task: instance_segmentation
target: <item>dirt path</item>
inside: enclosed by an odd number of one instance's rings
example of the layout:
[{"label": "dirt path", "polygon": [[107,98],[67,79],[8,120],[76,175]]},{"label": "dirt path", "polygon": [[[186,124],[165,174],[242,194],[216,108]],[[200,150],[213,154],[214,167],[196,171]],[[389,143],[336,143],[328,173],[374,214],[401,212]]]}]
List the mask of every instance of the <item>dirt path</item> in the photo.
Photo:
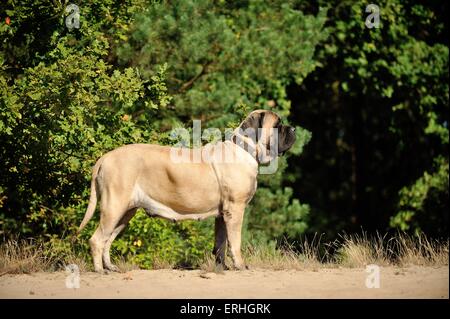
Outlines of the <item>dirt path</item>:
[{"label": "dirt path", "polygon": [[211,273],[204,273],[198,270],[157,270],[151,271],[139,270],[118,274],[99,275],[94,273],[81,273],[79,289],[66,289],[66,272],[40,273],[28,275],[5,275],[0,278],[0,298],[449,298],[449,267],[436,268],[426,267],[394,268],[395,267],[381,268],[380,288],[367,289],[365,284],[368,273],[363,269],[320,269],[316,271],[301,271],[295,270],[277,271],[257,269],[240,272],[228,271],[221,274]]}]

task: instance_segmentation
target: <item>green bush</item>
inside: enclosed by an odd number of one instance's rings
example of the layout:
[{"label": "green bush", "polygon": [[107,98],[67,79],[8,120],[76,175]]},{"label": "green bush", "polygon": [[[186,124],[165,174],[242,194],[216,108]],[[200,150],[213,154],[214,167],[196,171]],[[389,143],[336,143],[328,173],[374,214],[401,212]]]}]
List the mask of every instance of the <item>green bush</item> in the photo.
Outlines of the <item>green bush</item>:
[{"label": "green bush", "polygon": [[140,265],[141,267],[150,269],[155,267],[157,262],[164,263],[175,266],[198,266],[206,254],[212,251],[214,242],[213,231],[214,228],[212,219],[206,221],[198,222],[187,221],[179,223],[174,223],[170,221],[161,219],[149,218],[143,211],[139,210],[136,215],[130,222],[128,231],[125,232],[121,238],[113,243],[113,248],[122,254],[127,256],[130,261]]},{"label": "green bush", "polygon": [[[449,171],[449,166],[447,160],[439,156],[435,162],[434,172],[425,172],[413,185],[403,187],[399,193],[400,197],[398,206],[399,210],[390,220],[390,226],[398,228],[403,231],[413,230],[415,234],[437,232],[435,233],[444,234],[446,230],[448,218],[448,199]],[[428,214],[431,210],[434,214]]]}]

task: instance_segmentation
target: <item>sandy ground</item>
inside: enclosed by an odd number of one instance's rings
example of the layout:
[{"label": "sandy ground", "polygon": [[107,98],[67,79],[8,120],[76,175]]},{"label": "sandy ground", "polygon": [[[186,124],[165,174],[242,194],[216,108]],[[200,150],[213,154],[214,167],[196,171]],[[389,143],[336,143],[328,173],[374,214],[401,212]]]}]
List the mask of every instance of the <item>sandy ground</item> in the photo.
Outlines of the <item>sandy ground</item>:
[{"label": "sandy ground", "polygon": [[367,274],[364,269],[346,269],[340,268],[320,269],[316,271],[306,270],[290,270],[278,271],[257,269],[244,271],[226,271],[222,273],[206,273],[199,270],[136,270],[125,273],[101,275],[94,273],[80,273],[80,289],[66,289],[67,273],[63,272],[17,275],[7,274],[0,277],[0,298],[195,298],[388,298],[449,298],[449,268],[414,267],[402,268],[387,267],[380,270],[380,288],[367,289],[366,284]]}]

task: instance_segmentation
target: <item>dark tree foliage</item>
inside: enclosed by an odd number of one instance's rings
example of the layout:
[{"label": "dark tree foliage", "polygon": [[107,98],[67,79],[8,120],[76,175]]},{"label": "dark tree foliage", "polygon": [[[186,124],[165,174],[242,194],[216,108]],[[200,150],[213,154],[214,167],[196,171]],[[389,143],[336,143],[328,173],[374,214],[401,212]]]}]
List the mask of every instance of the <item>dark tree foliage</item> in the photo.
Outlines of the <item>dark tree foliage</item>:
[{"label": "dark tree foliage", "polygon": [[[322,66],[309,75],[301,85],[290,85],[288,92],[293,102],[292,119],[313,132],[313,138],[300,160],[291,158],[290,165],[295,167],[298,177],[294,184],[303,201],[311,205],[311,230],[333,234],[344,229],[354,231],[363,228],[370,231],[398,228],[403,230],[424,231],[433,236],[448,236],[448,85],[448,4],[437,1],[379,1],[380,13],[380,28],[368,28],[363,24],[368,15],[365,11],[366,2],[361,1],[319,1],[318,6],[329,6],[327,26],[330,36],[315,52]],[[302,3],[301,8],[306,12],[315,12],[319,8]]]}]

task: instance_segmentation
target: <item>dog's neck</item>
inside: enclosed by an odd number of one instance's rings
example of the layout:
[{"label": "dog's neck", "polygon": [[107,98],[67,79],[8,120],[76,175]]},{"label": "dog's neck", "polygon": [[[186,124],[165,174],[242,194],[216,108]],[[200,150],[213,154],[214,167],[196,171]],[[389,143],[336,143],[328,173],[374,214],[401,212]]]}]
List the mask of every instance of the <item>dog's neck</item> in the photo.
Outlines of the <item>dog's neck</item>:
[{"label": "dog's neck", "polygon": [[238,146],[244,150],[255,159],[258,165],[266,164],[273,160],[277,156],[272,157],[269,151],[267,151],[265,145],[261,143],[256,143],[251,137],[241,134],[238,127],[233,133],[230,139],[232,143]]},{"label": "dog's neck", "polygon": [[250,138],[239,135],[233,135],[231,139],[232,142],[238,146],[242,148],[256,158],[257,152],[257,148],[255,144]]},{"label": "dog's neck", "polygon": [[252,156],[256,161],[259,165],[258,152],[258,148],[259,146],[249,137],[239,134],[236,130],[231,137],[231,142],[233,143],[244,150]]}]

